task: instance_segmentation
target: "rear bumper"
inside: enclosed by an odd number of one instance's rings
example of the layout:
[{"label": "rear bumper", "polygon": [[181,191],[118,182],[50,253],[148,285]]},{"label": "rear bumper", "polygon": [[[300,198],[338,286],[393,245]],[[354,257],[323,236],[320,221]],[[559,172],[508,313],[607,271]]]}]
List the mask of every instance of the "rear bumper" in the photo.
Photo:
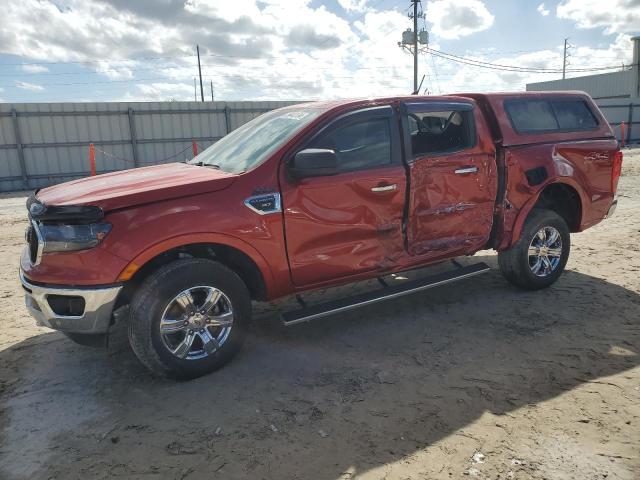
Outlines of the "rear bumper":
[{"label": "rear bumper", "polygon": [[[69,288],[62,286],[42,286],[31,284],[20,270],[20,279],[25,292],[25,300],[26,306],[38,325],[69,333],[98,334],[106,333],[110,325],[114,305],[122,286]],[[66,297],[73,297],[77,305],[82,305],[82,300],[85,305],[72,315],[56,313],[50,302],[52,296],[63,304]]]},{"label": "rear bumper", "polygon": [[614,215],[615,212],[617,207],[618,201],[615,197],[607,213],[606,218],[609,218]]}]

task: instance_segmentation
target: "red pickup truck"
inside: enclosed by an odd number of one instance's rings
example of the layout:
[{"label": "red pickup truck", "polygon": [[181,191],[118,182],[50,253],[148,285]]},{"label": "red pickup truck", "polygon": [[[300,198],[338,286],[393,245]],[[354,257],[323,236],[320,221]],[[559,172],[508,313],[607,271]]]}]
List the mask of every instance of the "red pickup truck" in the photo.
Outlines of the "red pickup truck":
[{"label": "red pickup truck", "polygon": [[[132,350],[153,373],[180,378],[194,378],[223,366],[238,352],[249,328],[253,301],[267,301],[295,294],[301,309],[281,314],[286,325],[294,324],[479,274],[489,269],[484,263],[456,267],[446,272],[390,286],[383,276],[440,262],[489,248],[497,250],[500,269],[509,282],[526,289],[546,288],[558,279],[569,257],[570,234],[591,227],[613,213],[623,155],[609,125],[588,95],[578,92],[548,93],[468,94],[434,97],[417,96],[299,104],[269,112],[240,127],[187,163],[174,163],[100,175],[38,190],[27,202],[29,223],[20,271],[27,307],[38,323],[64,332],[80,344],[105,338],[113,324],[126,323]],[[303,291],[378,277],[381,289],[311,306],[300,295]]]}]

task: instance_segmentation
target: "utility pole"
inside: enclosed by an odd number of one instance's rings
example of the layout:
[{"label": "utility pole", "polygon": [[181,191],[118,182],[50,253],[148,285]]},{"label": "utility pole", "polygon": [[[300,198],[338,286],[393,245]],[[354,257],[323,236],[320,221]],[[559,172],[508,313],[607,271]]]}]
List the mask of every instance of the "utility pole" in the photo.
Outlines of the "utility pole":
[{"label": "utility pole", "polygon": [[195,76],[193,80],[194,82],[194,101],[197,101],[197,89],[196,84],[196,80]]},{"label": "utility pole", "polygon": [[564,41],[563,65],[562,74],[563,81],[566,77],[566,70],[568,55],[567,56],[568,50],[568,38],[565,38]]},{"label": "utility pole", "polygon": [[420,53],[428,48],[429,37],[428,32],[424,29],[418,32],[418,18],[424,18],[424,14],[421,10],[419,11],[418,6],[421,2],[421,0],[414,0],[410,3],[414,10],[409,14],[409,18],[413,20],[413,30],[408,29],[402,33],[402,41],[397,43],[399,46],[413,55],[413,94],[417,94],[420,87],[418,84],[418,55]]},{"label": "utility pole", "polygon": [[199,45],[197,45],[197,54],[198,66],[200,85],[201,101],[204,102],[203,84],[202,80],[201,65],[200,60]]},{"label": "utility pole", "polygon": [[414,39],[413,48],[414,64],[414,92],[417,92],[418,88],[418,3],[420,3],[420,0],[413,0],[413,25]]},{"label": "utility pole", "polygon": [[211,79],[210,83],[211,91],[211,100],[213,103],[214,99],[214,96],[213,83]]}]

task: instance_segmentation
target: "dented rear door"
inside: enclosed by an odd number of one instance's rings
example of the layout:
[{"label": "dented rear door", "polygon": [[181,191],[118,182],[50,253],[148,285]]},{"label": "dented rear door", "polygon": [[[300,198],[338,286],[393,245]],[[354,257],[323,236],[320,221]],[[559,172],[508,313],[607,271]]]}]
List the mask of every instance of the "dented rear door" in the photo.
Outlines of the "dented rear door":
[{"label": "dented rear door", "polygon": [[403,113],[404,137],[410,175],[410,188],[407,224],[407,241],[409,254],[433,259],[473,253],[486,245],[491,232],[497,188],[495,149],[485,122],[474,101],[467,102],[418,102],[405,104]]}]

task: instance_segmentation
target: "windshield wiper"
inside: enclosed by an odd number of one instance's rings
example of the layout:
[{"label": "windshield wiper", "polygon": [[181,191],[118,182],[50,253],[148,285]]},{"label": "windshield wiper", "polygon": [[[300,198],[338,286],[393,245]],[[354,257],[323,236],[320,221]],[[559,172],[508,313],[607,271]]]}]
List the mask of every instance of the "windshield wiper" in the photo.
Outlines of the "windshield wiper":
[{"label": "windshield wiper", "polygon": [[221,169],[221,167],[220,166],[216,164],[212,164],[206,163],[202,161],[198,161],[196,162],[188,162],[192,165],[198,166],[209,167],[217,169]]}]

